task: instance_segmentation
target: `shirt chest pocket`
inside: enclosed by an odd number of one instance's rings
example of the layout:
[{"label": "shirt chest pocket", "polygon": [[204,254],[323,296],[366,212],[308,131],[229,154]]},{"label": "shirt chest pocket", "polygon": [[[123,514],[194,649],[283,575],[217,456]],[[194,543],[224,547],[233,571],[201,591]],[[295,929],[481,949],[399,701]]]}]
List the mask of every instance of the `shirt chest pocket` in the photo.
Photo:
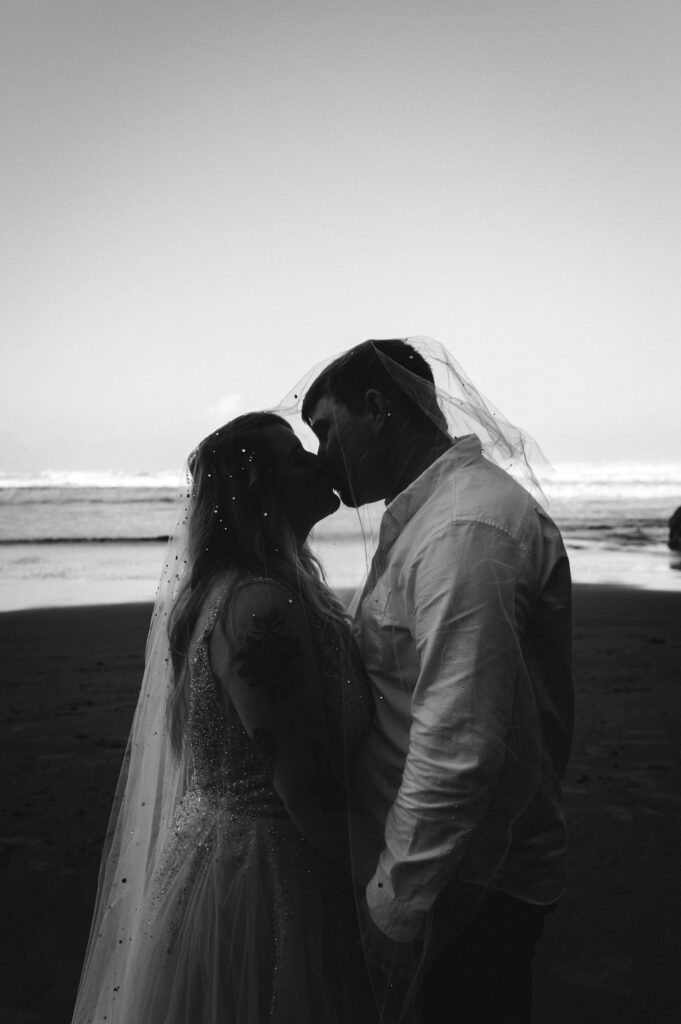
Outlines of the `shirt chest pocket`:
[{"label": "shirt chest pocket", "polygon": [[382,577],[365,599],[362,608],[362,647],[365,663],[370,674],[403,676],[405,669],[413,670],[417,656],[405,606],[403,591],[399,584]]}]

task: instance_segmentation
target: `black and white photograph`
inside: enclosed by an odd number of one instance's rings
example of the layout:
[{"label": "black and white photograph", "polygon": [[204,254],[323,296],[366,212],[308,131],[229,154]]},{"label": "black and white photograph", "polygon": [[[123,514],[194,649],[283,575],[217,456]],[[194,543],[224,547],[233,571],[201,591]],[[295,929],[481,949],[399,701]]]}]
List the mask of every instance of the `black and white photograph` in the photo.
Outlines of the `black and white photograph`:
[{"label": "black and white photograph", "polygon": [[0,721],[1,801],[0,1024],[677,1024],[681,1019],[681,400],[681,7],[670,0],[194,0],[0,0]]}]

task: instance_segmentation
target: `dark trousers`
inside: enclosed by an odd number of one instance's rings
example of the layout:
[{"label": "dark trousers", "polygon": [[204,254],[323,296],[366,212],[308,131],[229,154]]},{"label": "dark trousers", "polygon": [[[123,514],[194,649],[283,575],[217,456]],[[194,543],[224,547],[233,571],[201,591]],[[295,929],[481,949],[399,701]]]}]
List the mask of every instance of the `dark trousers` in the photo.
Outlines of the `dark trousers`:
[{"label": "dark trousers", "polygon": [[531,1024],[532,990],[532,963],[535,945],[541,934],[545,918],[556,906],[537,906],[494,891],[482,904],[473,919],[454,941],[443,946],[427,970],[420,991],[420,1010],[423,1024]]}]

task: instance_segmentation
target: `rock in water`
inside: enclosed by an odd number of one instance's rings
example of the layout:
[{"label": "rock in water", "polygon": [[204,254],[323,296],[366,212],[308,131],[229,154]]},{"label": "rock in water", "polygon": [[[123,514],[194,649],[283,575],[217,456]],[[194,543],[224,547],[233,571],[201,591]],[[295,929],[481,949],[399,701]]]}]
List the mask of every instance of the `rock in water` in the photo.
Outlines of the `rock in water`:
[{"label": "rock in water", "polygon": [[681,551],[681,505],[673,514],[669,520],[669,532],[668,545],[671,550],[677,551]]}]

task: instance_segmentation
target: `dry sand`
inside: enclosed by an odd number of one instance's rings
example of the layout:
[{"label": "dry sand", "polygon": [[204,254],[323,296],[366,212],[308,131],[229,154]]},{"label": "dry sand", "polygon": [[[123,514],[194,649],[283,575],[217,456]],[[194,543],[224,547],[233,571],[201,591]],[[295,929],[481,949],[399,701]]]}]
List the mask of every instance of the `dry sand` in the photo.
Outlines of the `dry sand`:
[{"label": "dry sand", "polygon": [[[571,833],[568,888],[557,912],[549,919],[537,959],[535,1024],[664,1024],[681,1021],[681,595],[581,585],[575,587],[575,623],[578,724],[566,791]],[[139,686],[150,606],[130,605],[1,614],[3,823],[0,857],[4,894],[1,930],[0,1024],[69,1024],[94,901],[101,848],[114,789]]]}]

